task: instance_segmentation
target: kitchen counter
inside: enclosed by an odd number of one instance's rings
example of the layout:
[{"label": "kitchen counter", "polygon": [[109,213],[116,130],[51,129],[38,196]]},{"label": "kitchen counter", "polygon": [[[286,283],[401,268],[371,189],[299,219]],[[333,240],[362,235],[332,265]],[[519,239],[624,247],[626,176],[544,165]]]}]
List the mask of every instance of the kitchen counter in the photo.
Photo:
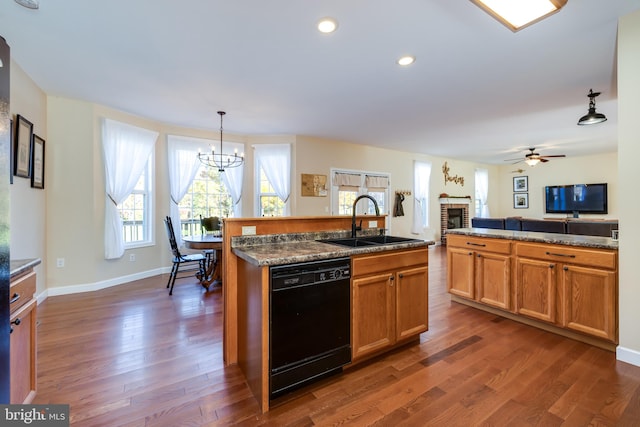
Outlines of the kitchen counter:
[{"label": "kitchen counter", "polygon": [[33,268],[41,263],[41,258],[36,258],[34,259],[26,259],[10,260],[10,277],[12,278],[20,274]]},{"label": "kitchen counter", "polygon": [[447,234],[456,234],[470,236],[491,238],[508,239],[516,241],[534,242],[543,243],[582,247],[618,250],[618,241],[615,241],[609,237],[591,236],[567,234],[520,231],[478,228],[458,228],[447,230]]},{"label": "kitchen counter", "polygon": [[313,261],[326,259],[393,250],[423,247],[434,244],[436,242],[423,240],[390,244],[355,247],[347,247],[316,241],[322,239],[347,237],[347,235],[335,233],[295,233],[291,234],[257,236],[244,236],[232,238],[232,250],[235,255],[255,266],[264,266],[279,265]]}]

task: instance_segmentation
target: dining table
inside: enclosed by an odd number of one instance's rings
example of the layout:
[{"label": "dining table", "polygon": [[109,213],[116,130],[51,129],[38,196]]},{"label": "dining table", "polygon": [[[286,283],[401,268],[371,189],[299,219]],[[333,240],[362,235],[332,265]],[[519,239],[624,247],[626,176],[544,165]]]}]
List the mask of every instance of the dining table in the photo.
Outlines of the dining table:
[{"label": "dining table", "polygon": [[210,250],[212,251],[212,257],[207,256],[208,260],[205,276],[200,279],[202,285],[208,289],[210,285],[222,284],[222,244],[223,240],[221,236],[210,234],[202,234],[182,237],[186,248],[205,251]]}]

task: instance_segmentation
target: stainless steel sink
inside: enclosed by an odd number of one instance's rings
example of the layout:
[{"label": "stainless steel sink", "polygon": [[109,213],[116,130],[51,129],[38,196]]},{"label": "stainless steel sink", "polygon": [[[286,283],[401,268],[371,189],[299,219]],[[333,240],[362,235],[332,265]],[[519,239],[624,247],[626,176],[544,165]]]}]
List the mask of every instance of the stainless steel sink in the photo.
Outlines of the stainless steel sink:
[{"label": "stainless steel sink", "polygon": [[353,238],[349,238],[329,239],[319,240],[319,242],[351,247],[359,247],[377,245],[385,245],[410,242],[420,242],[420,240],[411,238],[383,235],[385,236],[365,236]]}]

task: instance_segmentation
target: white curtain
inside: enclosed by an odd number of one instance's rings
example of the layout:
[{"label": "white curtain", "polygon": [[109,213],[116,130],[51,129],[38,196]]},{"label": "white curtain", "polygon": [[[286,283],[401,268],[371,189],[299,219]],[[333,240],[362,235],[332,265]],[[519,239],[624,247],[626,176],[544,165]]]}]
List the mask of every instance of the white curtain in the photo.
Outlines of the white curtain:
[{"label": "white curtain", "polygon": [[198,152],[207,152],[213,141],[210,140],[181,136],[167,135],[168,159],[168,166],[170,193],[170,214],[174,228],[177,246],[182,247],[181,226],[179,210],[178,205],[188,190],[201,164],[198,158]]},{"label": "white curtain", "polygon": [[106,181],[105,224],[105,259],[121,258],[124,252],[123,224],[117,206],[129,196],[140,177],[154,148],[159,133],[105,118],[103,122],[102,137]]},{"label": "white curtain", "polygon": [[[232,199],[232,203],[235,217],[241,217],[241,207],[240,203],[242,194],[244,171],[244,163],[237,167],[225,169],[221,176],[222,181],[225,187]],[[225,154],[233,154],[235,149],[239,153],[244,153],[244,145],[239,143],[232,143],[224,142]]]},{"label": "white curtain", "polygon": [[490,216],[488,204],[488,170],[484,169],[476,169],[475,173],[475,177],[476,193],[480,206],[479,213],[478,211],[480,217],[485,218],[491,217]]},{"label": "white curtain", "polygon": [[290,144],[261,144],[259,145],[254,145],[255,153],[255,158],[258,165],[262,167],[267,178],[273,187],[276,193],[281,200],[286,203],[290,194],[290,173],[291,155]]},{"label": "white curtain", "polygon": [[431,163],[416,161],[414,163],[414,193],[413,222],[411,230],[411,234],[421,234],[426,226],[428,226],[429,210],[429,191],[430,181]]}]

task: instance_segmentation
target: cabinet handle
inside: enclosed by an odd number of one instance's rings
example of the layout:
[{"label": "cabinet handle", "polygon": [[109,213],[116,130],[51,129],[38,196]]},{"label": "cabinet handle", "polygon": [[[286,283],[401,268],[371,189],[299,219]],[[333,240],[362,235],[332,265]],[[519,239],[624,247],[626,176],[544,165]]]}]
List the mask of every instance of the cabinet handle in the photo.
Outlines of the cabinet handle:
[{"label": "cabinet handle", "polygon": [[486,247],[486,244],[483,244],[471,242],[466,242],[466,244],[471,246]]},{"label": "cabinet handle", "polygon": [[20,318],[16,318],[15,320],[10,323],[13,324],[17,326],[19,326],[21,324],[21,320]]},{"label": "cabinet handle", "polygon": [[478,254],[477,257],[480,258],[482,257],[482,254]]},{"label": "cabinet handle", "polygon": [[20,299],[21,295],[18,293],[14,293],[10,301],[10,304],[12,304],[16,302]]},{"label": "cabinet handle", "polygon": [[554,268],[555,265],[553,264],[549,264],[549,268],[551,269]]},{"label": "cabinet handle", "polygon": [[399,274],[399,278],[403,279],[402,278],[404,277],[403,274]]},{"label": "cabinet handle", "polygon": [[568,271],[569,269],[569,267],[568,266],[564,266],[563,269],[564,271]]},{"label": "cabinet handle", "polygon": [[577,255],[566,254],[552,253],[547,251],[546,254],[546,255],[555,256],[564,257],[575,258],[576,256]]},{"label": "cabinet handle", "polygon": [[394,277],[392,276],[389,277],[390,285],[391,286],[395,285],[394,284]]},{"label": "cabinet handle", "polygon": [[473,252],[469,252],[468,254],[469,256],[473,255]]}]

